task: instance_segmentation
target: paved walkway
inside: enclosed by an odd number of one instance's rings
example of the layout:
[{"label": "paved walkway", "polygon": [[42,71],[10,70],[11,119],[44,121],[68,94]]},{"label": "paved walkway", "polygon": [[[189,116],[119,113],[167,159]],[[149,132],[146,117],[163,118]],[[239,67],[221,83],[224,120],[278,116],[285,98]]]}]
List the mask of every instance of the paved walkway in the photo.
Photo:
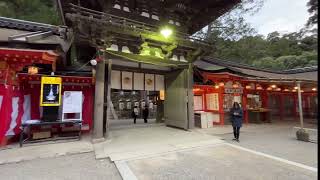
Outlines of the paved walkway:
[{"label": "paved walkway", "polygon": [[110,139],[105,142],[99,143],[94,144],[94,147],[97,159],[105,158],[110,157],[111,161],[126,160],[132,158],[149,156],[154,154],[158,154],[176,151],[182,149],[191,148],[201,146],[205,146],[209,145],[223,142],[217,137],[212,136],[195,132],[181,130],[164,126],[150,126],[148,127],[138,128],[124,129],[114,130],[110,131]]},{"label": "paved walkway", "polygon": [[47,158],[35,159],[31,161],[26,161],[18,163],[14,163],[2,165],[0,165],[0,179],[7,180],[100,180],[104,179],[111,180],[120,180],[122,179],[117,169],[113,163],[106,159],[104,160],[95,160],[94,153],[85,153],[73,155],[63,156],[51,158]]},{"label": "paved walkway", "polygon": [[234,180],[238,179],[245,180],[303,180],[313,180],[317,179],[317,173],[309,170],[294,166],[288,164],[238,149],[224,144],[221,144],[216,146],[187,151],[172,153],[155,157],[143,159],[131,160],[127,162],[129,168],[134,176],[132,179],[147,180],[151,179],[158,180]]},{"label": "paved walkway", "polygon": [[[197,129],[196,131],[203,133],[210,134],[216,137],[217,136],[226,141],[240,146],[254,150],[268,154],[286,159],[292,161],[304,164],[308,166],[316,167],[318,166],[317,157],[317,144],[308,142],[298,141],[296,138],[295,132],[293,127],[299,126],[298,122],[278,122],[280,123],[264,124],[253,124],[245,125],[241,128],[240,133],[240,143],[232,141],[233,137],[232,128],[230,125],[208,129]],[[314,124],[306,124],[305,126],[309,128],[316,128]],[[318,136],[315,133],[314,136]]]},{"label": "paved walkway", "polygon": [[[240,143],[232,141],[232,128],[228,126],[223,126],[207,129],[197,129],[188,131],[167,127],[162,124],[143,124],[128,128],[116,128],[111,130],[109,140],[92,145],[88,136],[79,141],[41,145],[37,144],[12,149],[0,150],[0,172],[5,172],[6,177],[14,179],[23,179],[22,173],[26,174],[26,179],[86,179],[94,179],[120,179],[119,174],[115,173],[116,166],[123,179],[172,179],[177,180],[200,179],[285,179],[316,179],[317,163],[317,144],[306,142],[297,141],[292,128],[298,124],[288,123],[278,124],[259,124],[245,125],[241,130]],[[84,153],[94,151],[94,153]]]},{"label": "paved walkway", "polygon": [[65,142],[61,141],[57,143],[53,142],[49,142],[32,144],[26,144],[20,148],[17,143],[10,146],[11,148],[0,150],[0,164],[12,163],[17,162],[32,160],[42,158],[58,157],[59,156],[91,152],[93,151],[93,147],[90,141],[90,135],[84,135],[80,141],[69,141]]}]

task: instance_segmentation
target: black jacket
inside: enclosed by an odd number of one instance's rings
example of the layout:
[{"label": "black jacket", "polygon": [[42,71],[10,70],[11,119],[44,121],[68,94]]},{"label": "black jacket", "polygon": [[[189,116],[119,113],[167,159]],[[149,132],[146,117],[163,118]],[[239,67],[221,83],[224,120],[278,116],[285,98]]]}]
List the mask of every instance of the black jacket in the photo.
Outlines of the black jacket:
[{"label": "black jacket", "polygon": [[143,110],[142,114],[143,112],[143,117],[146,118],[148,117],[149,113],[149,112],[148,108],[143,109]]}]

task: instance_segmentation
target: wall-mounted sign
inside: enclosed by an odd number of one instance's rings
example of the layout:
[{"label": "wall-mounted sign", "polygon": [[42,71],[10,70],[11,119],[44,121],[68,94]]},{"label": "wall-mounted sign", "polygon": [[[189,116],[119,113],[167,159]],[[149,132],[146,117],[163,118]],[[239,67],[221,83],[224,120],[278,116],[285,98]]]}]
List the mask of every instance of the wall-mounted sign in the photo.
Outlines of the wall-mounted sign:
[{"label": "wall-mounted sign", "polygon": [[123,72],[125,71],[121,72],[122,74],[122,89],[131,90],[132,90],[133,85],[132,82],[132,72]]},{"label": "wall-mounted sign", "polygon": [[62,78],[60,77],[41,77],[41,87],[40,102],[40,106],[60,106],[61,102],[61,88]]},{"label": "wall-mounted sign", "polygon": [[119,110],[123,110],[124,108],[124,104],[125,103],[121,102],[119,104]]},{"label": "wall-mounted sign", "polygon": [[243,89],[241,88],[225,88],[225,93],[229,94],[233,94],[235,93],[242,94],[243,93]]},{"label": "wall-mounted sign", "polygon": [[131,102],[127,102],[127,108],[128,110],[131,109],[131,105],[132,107],[131,103],[132,104]]},{"label": "wall-mounted sign", "polygon": [[[82,121],[82,112],[83,96],[82,91],[64,91],[63,101],[62,116],[62,121],[74,120],[78,120]],[[67,117],[66,116],[67,113],[73,113],[80,114],[74,118],[70,119]]]},{"label": "wall-mounted sign", "polygon": [[210,110],[214,110],[218,111],[219,109],[219,94],[217,93],[209,93],[211,94],[206,94],[207,102],[207,109]]},{"label": "wall-mounted sign", "polygon": [[154,91],[154,87],[155,89],[154,84],[154,74],[145,74],[145,90]]}]

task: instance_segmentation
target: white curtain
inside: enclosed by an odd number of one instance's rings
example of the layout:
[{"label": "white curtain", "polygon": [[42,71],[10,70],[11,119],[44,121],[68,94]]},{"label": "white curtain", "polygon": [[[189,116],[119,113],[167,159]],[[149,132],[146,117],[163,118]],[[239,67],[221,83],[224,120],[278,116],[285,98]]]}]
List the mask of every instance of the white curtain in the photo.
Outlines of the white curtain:
[{"label": "white curtain", "polygon": [[26,122],[26,121],[31,119],[31,96],[29,95],[24,95],[23,110],[22,122],[22,123]]},{"label": "white curtain", "polygon": [[1,110],[3,98],[3,96],[0,96],[0,112]]},{"label": "white curtain", "polygon": [[16,119],[17,121],[18,111],[18,107],[19,97],[13,97],[12,100],[12,106],[11,121],[10,126],[7,132],[6,131],[6,136],[13,135],[15,134],[14,131],[13,131],[17,124]]}]

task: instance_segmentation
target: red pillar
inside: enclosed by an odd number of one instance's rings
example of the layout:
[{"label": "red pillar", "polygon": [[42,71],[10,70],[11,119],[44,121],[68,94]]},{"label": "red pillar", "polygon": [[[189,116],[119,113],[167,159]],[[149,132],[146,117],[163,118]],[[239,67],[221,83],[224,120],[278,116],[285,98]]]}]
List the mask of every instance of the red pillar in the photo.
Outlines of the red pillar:
[{"label": "red pillar", "polygon": [[283,104],[284,106],[283,98],[283,94],[280,94],[279,92],[279,114],[280,120],[283,120]]},{"label": "red pillar", "polygon": [[290,96],[294,99],[293,100],[294,106],[293,104],[294,108],[293,106],[293,116],[294,120],[297,120],[298,121],[297,115],[298,117],[297,110],[297,97],[295,93]]},{"label": "red pillar", "polygon": [[247,92],[244,88],[242,98],[242,107],[244,114],[244,121],[247,125],[248,123],[248,118],[247,103]]},{"label": "red pillar", "polygon": [[225,88],[221,87],[219,89],[219,109],[220,121],[220,125],[224,125],[224,115],[223,102],[224,98],[223,95],[224,89]]},{"label": "red pillar", "polygon": [[203,104],[203,111],[207,111],[207,105],[206,92],[206,88],[202,89],[204,90],[203,94],[202,94],[204,102],[203,100],[204,103]]},{"label": "red pillar", "polygon": [[[265,90],[261,92],[260,91],[261,103],[262,108],[264,108],[268,109],[268,95],[266,90]],[[267,119],[267,117],[265,117],[269,114],[264,113],[264,119]]]}]

